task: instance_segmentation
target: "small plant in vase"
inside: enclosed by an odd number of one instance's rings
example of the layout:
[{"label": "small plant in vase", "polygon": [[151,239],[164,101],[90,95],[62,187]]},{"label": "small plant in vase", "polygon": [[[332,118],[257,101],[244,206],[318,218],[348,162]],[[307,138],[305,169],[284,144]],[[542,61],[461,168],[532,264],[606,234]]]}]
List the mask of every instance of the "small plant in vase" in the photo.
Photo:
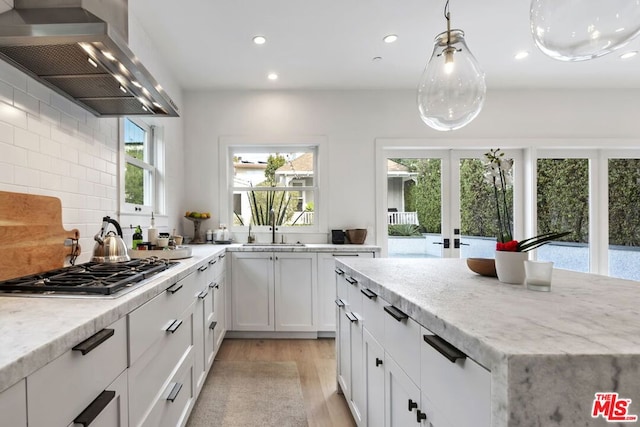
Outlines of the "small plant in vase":
[{"label": "small plant in vase", "polygon": [[494,191],[498,230],[495,261],[498,278],[501,282],[510,283],[523,283],[525,277],[524,268],[524,262],[528,257],[528,251],[569,234],[569,232],[549,232],[519,241],[513,239],[511,215],[509,210],[508,191],[512,184],[513,159],[506,159],[503,152],[498,148],[485,153],[485,179],[492,186]]}]

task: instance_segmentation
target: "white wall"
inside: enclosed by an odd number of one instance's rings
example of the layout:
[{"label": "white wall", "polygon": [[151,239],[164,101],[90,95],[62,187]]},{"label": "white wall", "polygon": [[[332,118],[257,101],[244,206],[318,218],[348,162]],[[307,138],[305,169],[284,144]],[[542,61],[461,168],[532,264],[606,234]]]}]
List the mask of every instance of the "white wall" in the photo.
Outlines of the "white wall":
[{"label": "white wall", "polygon": [[[128,228],[129,224],[148,226],[149,217],[118,216],[119,204],[118,186],[119,156],[117,119],[96,117],[4,62],[0,60],[0,190],[60,197],[62,203],[63,226],[67,229],[79,228],[83,253],[78,262],[88,261],[94,245],[93,236],[100,228],[102,216],[108,215],[119,219],[129,240],[132,233]],[[165,202],[167,215],[158,219],[157,223],[167,230],[180,226],[179,218],[183,203],[184,175],[182,118],[155,119],[162,127],[167,148],[166,174],[163,178],[169,190]],[[170,75],[161,66],[161,60],[154,56],[152,45],[146,40],[137,54],[152,62],[147,68],[153,73],[157,70],[162,76],[154,75],[164,86],[178,104],[182,105],[182,94]],[[130,35],[130,41],[145,40],[143,30],[139,29]],[[6,3],[0,2],[3,10]]]},{"label": "white wall", "polygon": [[461,130],[445,133],[433,131],[418,118],[414,90],[398,91],[194,91],[185,93],[185,125],[186,203],[191,209],[210,211],[214,217],[211,226],[216,225],[220,216],[218,186],[218,146],[220,137],[237,136],[264,138],[300,136],[325,136],[328,142],[329,182],[329,228],[367,227],[371,231],[366,243],[376,242],[373,233],[375,226],[375,139],[380,138],[418,138],[424,146],[457,148],[461,144],[484,147],[499,140],[502,146],[524,147],[544,144],[545,139],[555,147],[559,141],[568,146],[572,145],[572,139],[581,139],[577,143],[584,144],[584,139],[591,139],[595,147],[604,144],[600,139],[640,139],[640,128],[637,116],[640,109],[640,90],[598,90],[594,91],[532,90],[489,91],[484,109],[476,120]]}]

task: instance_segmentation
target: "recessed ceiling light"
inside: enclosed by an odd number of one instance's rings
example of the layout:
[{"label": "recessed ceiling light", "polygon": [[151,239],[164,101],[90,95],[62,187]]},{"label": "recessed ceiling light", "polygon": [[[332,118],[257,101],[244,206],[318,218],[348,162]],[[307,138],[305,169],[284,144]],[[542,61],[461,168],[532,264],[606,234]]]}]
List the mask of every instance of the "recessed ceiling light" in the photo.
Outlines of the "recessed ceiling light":
[{"label": "recessed ceiling light", "polygon": [[391,43],[395,42],[398,38],[398,36],[394,34],[389,34],[383,38],[383,41],[386,43]]},{"label": "recessed ceiling light", "polygon": [[278,74],[276,73],[269,73],[267,77],[270,80],[277,80],[278,78]]},{"label": "recessed ceiling light", "polygon": [[529,56],[529,52],[527,51],[520,51],[514,55],[514,58],[517,60],[521,60],[526,58]]},{"label": "recessed ceiling light", "polygon": [[263,36],[257,36],[253,37],[253,42],[258,45],[261,45],[266,43],[266,38]]},{"label": "recessed ceiling light", "polygon": [[620,58],[624,60],[627,59],[631,58],[637,55],[638,53],[638,51],[629,51],[631,52],[627,52],[621,55],[620,54]]}]

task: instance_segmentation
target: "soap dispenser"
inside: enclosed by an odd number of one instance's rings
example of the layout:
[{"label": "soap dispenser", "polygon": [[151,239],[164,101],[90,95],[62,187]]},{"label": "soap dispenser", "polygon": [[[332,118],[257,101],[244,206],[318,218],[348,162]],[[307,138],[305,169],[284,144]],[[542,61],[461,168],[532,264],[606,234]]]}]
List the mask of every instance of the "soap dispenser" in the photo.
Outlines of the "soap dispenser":
[{"label": "soap dispenser", "polygon": [[158,230],[155,227],[155,220],[153,212],[152,213],[151,220],[149,229],[148,230],[148,241],[149,241],[151,245],[155,246],[157,243]]},{"label": "soap dispenser", "polygon": [[135,229],[135,231],[132,238],[132,249],[138,249],[138,244],[142,244],[143,240],[142,230],[140,225],[138,225]]}]

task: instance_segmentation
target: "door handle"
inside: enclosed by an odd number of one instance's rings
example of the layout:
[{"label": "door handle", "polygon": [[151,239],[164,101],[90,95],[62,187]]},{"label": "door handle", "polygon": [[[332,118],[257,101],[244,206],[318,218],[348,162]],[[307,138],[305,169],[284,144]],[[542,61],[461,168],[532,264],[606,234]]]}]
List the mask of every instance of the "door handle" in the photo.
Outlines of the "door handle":
[{"label": "door handle", "polygon": [[459,238],[455,238],[454,241],[454,248],[459,250],[460,246],[471,246],[467,243],[463,243]]},{"label": "door handle", "polygon": [[442,245],[443,245],[445,249],[451,248],[450,247],[450,240],[449,238],[445,238],[444,237],[443,242],[433,242],[433,244]]}]

